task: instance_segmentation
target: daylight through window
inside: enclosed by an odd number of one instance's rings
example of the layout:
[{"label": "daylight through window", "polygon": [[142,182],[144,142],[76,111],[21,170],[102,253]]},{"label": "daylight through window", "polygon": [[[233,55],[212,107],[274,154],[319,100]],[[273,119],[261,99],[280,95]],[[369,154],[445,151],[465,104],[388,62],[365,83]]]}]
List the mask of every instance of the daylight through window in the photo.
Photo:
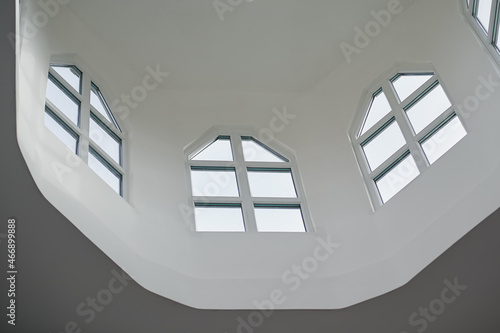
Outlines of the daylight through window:
[{"label": "daylight through window", "polygon": [[251,136],[234,135],[221,135],[198,147],[188,157],[187,163],[191,189],[191,204],[194,210],[196,231],[204,232],[304,232],[312,229],[308,216],[303,194],[295,165],[291,160]]},{"label": "daylight through window", "polygon": [[500,64],[500,0],[466,0],[464,4],[464,8],[468,20],[488,50]]},{"label": "daylight through window", "polygon": [[87,74],[74,65],[51,64],[49,70],[46,94],[45,117],[45,125],[53,133],[74,153],[87,163],[94,172],[117,193],[123,196],[123,179],[125,172],[123,165],[123,134],[104,97],[98,87]]},{"label": "daylight through window", "polygon": [[375,208],[379,207],[389,200],[449,150],[466,135],[465,129],[438,77],[434,72],[410,71],[401,71],[395,75],[391,75],[378,86],[360,115],[355,131],[351,133],[356,154]]}]

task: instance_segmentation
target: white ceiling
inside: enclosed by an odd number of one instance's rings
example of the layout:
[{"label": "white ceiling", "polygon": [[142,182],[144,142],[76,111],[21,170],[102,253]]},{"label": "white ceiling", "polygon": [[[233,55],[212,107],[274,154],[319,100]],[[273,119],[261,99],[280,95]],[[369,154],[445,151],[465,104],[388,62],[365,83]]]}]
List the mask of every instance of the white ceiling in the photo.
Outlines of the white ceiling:
[{"label": "white ceiling", "polygon": [[224,21],[220,20],[211,0],[172,0],[168,1],[152,0],[72,0],[68,6],[86,25],[127,63],[137,75],[144,75],[144,67],[160,65],[163,70],[170,72],[168,89],[191,90],[234,91],[298,92],[310,89],[329,73],[345,61],[339,46],[342,41],[352,43],[355,34],[353,28],[357,26],[363,27],[371,19],[369,11],[387,8],[387,0],[308,0],[282,0],[243,2],[233,10],[224,13]]}]

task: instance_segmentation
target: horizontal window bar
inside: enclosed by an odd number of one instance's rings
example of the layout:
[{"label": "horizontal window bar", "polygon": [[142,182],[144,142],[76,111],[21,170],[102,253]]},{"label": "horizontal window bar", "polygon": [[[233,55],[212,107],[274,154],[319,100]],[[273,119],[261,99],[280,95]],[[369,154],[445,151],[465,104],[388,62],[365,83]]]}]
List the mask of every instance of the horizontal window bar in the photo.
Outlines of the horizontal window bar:
[{"label": "horizontal window bar", "polygon": [[392,163],[383,171],[376,177],[373,179],[376,183],[379,180],[389,172],[405,158],[409,155],[410,155],[410,151],[409,150],[407,151],[395,161]]},{"label": "horizontal window bar", "polygon": [[264,204],[258,203],[260,204],[254,204],[254,207],[257,208],[268,208],[287,209],[296,209],[301,208],[300,204],[271,204],[273,203],[268,204]]},{"label": "horizontal window bar", "polygon": [[123,176],[122,175],[116,168],[112,166],[112,164],[107,161],[98,151],[91,146],[89,146],[89,151],[104,165],[116,176],[121,178]]},{"label": "horizontal window bar", "polygon": [[449,123],[453,118],[457,116],[455,112],[450,115],[442,122],[440,124],[427,134],[421,139],[419,141],[420,144],[427,140],[429,138],[438,131]]},{"label": "horizontal window bar", "polygon": [[215,170],[226,171],[235,171],[235,167],[216,166],[191,166],[191,170],[200,170],[211,171]]},{"label": "horizontal window bar", "polygon": [[72,136],[77,139],[79,138],[78,134],[68,125],[67,125],[65,121],[60,118],[55,112],[46,105],[45,108],[45,110],[50,117],[51,117],[60,125]]},{"label": "horizontal window bar", "polygon": [[420,94],[412,101],[402,109],[407,112],[410,108],[416,104],[422,99],[431,91],[439,85],[439,80],[436,80],[435,82]]},{"label": "horizontal window bar", "polygon": [[399,73],[392,78],[390,80],[391,83],[395,81],[402,76],[408,75],[415,76],[421,75],[422,76],[429,75],[433,76],[436,74],[432,72],[406,72],[404,73]]},{"label": "horizontal window bar", "polygon": [[91,118],[103,128],[109,135],[113,137],[113,139],[120,143],[120,145],[122,141],[120,137],[116,134],[115,134],[113,130],[109,127],[97,116],[92,112],[90,112],[90,114]]},{"label": "horizontal window bar", "polygon": [[390,119],[384,124],[376,131],[366,139],[359,145],[364,146],[373,139],[385,129],[389,126],[395,121],[395,117],[393,117]]},{"label": "horizontal window bar", "polygon": [[236,207],[241,208],[241,203],[199,203],[195,202],[195,207]]},{"label": "horizontal window bar", "polygon": [[291,169],[289,168],[277,168],[259,167],[248,167],[247,170],[253,172],[291,172]]},{"label": "horizontal window bar", "polygon": [[48,75],[49,75],[49,79],[59,88],[65,93],[69,96],[68,97],[72,99],[73,101],[79,105],[80,105],[80,100],[64,85],[66,84],[61,83],[53,74],[49,72]]}]

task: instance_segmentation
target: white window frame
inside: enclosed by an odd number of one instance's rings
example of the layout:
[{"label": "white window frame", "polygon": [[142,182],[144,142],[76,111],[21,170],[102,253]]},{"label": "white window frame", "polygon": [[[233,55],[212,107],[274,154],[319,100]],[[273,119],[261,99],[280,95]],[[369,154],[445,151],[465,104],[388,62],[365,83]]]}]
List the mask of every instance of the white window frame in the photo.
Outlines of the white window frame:
[{"label": "white window frame", "polygon": [[[191,230],[196,232],[195,209],[197,203],[219,205],[217,204],[241,205],[245,232],[252,233],[258,233],[254,211],[254,206],[267,205],[284,208],[288,206],[300,207],[305,230],[304,233],[313,232],[314,227],[306,200],[306,196],[295,155],[291,149],[274,139],[270,142],[259,138],[258,132],[246,127],[218,126],[213,128],[185,148],[185,167],[187,183],[188,202]],[[282,169],[290,169],[297,196],[296,198],[280,198],[252,197],[248,180],[248,168],[258,168],[267,169],[271,168]],[[199,168],[230,168],[235,169],[239,193],[239,197],[205,196],[192,196],[192,190],[191,171],[192,167]],[[242,137],[252,137],[277,155],[285,158],[287,162],[249,162],[244,160],[242,145]],[[220,137],[229,137],[233,154],[233,161],[206,161],[190,160],[200,151]]]},{"label": "white window frame", "polygon": [[499,33],[500,35],[500,0],[493,0],[491,9],[489,26],[487,33],[483,28],[476,17],[476,13],[478,4],[478,0],[461,0],[464,13],[466,18],[481,41],[488,51],[500,66],[500,45],[496,45],[496,38]]},{"label": "white window frame", "polygon": [[[364,93],[359,107],[349,129],[349,136],[360,171],[364,179],[367,192],[374,212],[378,210],[389,202],[383,202],[377,186],[376,180],[389,171],[391,167],[396,167],[395,163],[410,154],[415,160],[419,175],[395,195],[396,197],[429,169],[430,164],[421,145],[423,141],[454,117],[458,117],[467,133],[469,133],[467,126],[459,112],[456,111],[452,96],[434,66],[430,64],[415,65],[411,64],[403,64],[382,75]],[[438,81],[451,103],[449,108],[416,135],[405,110],[416,99],[430,89]],[[388,123],[392,118],[397,122],[406,141],[405,145],[401,148],[374,170],[371,170],[364,152],[362,144],[379,131],[383,125]],[[391,82],[400,74],[432,74],[431,78],[426,81],[422,86],[404,100],[401,103]],[[360,135],[374,95],[379,89],[383,90],[391,107],[391,111],[363,134]]]},{"label": "white window frame", "polygon": [[[120,191],[119,195],[126,199],[128,198],[127,168],[126,149],[126,132],[124,126],[114,114],[108,99],[104,99],[107,90],[103,82],[90,73],[87,67],[73,57],[65,56],[53,56],[48,66],[48,72],[47,83],[50,75],[80,102],[79,117],[77,126],[60,110],[46,98],[45,103],[44,114],[47,107],[58,119],[56,121],[62,122],[67,128],[77,136],[77,149],[76,153],[87,165],[91,148],[100,156],[96,156],[112,173],[116,173],[120,178]],[[120,158],[119,164],[110,156],[96,143],[90,137],[89,129],[90,125],[91,112],[99,121],[107,127],[112,136],[115,136],[121,141]],[[81,73],[80,91],[76,90],[63,79],[51,66],[75,66]],[[90,104],[91,96],[91,89],[92,85],[98,88],[102,98],[105,100],[112,118],[118,128],[114,128],[115,124],[110,122],[98,111]]]}]

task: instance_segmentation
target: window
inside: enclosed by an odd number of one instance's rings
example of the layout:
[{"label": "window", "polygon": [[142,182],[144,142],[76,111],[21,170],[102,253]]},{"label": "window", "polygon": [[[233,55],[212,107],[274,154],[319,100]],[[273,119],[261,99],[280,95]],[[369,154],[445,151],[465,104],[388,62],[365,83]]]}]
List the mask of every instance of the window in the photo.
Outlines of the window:
[{"label": "window", "polygon": [[464,3],[464,10],[466,13],[467,18],[480,38],[483,42],[488,50],[500,64],[500,22],[499,18],[500,12],[500,0],[466,0]]},{"label": "window", "polygon": [[123,196],[123,179],[125,172],[123,165],[123,134],[104,97],[97,85],[93,82],[89,75],[73,65],[51,64],[49,68],[46,96],[45,113],[45,125],[53,133],[74,153],[81,157],[95,173],[116,192]]},{"label": "window", "polygon": [[440,158],[466,135],[466,131],[435,71],[416,71],[394,71],[375,87],[374,92],[369,95],[355,121],[354,130],[350,133],[358,163],[365,179],[374,208],[378,208],[388,201]]},{"label": "window", "polygon": [[194,229],[199,232],[303,232],[312,230],[304,195],[295,162],[250,135],[240,132],[227,134],[228,130],[224,135],[214,135],[197,142],[187,149],[186,162],[191,195],[190,203],[194,213]]}]

